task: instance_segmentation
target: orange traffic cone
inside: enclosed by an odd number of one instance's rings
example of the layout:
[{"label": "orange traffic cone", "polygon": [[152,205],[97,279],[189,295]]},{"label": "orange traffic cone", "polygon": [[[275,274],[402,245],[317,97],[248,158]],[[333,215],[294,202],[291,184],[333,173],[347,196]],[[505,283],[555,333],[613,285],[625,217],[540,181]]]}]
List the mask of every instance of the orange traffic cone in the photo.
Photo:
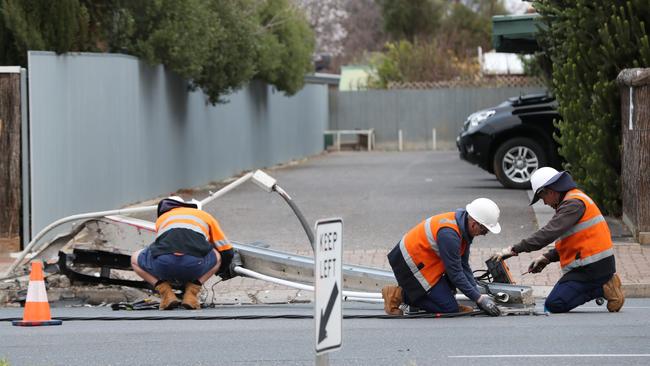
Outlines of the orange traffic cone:
[{"label": "orange traffic cone", "polygon": [[52,320],[44,281],[43,266],[40,261],[33,261],[30,276],[26,301],[24,310],[23,321],[17,320],[12,321],[13,326],[30,326],[53,325],[62,325],[62,320]]}]

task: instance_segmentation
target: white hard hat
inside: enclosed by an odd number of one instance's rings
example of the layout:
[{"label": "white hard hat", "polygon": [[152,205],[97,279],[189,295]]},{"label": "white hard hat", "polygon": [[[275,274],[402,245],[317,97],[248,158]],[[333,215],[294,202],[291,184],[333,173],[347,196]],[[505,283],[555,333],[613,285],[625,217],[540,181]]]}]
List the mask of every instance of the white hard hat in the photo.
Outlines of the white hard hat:
[{"label": "white hard hat", "polygon": [[189,201],[186,202],[192,204],[196,205],[196,208],[200,210],[202,209],[202,205],[201,202],[195,199],[192,199]]},{"label": "white hard hat", "polygon": [[540,193],[541,189],[550,185],[556,182],[565,172],[559,172],[555,169],[551,167],[541,167],[533,172],[530,179],[531,183],[531,187],[533,192],[533,198],[530,204],[534,204],[539,198],[538,194]]},{"label": "white hard hat", "polygon": [[201,203],[194,199],[186,201],[182,198],[178,196],[170,196],[161,200],[158,204],[157,208],[157,212],[158,216],[160,216],[172,209],[180,207],[184,207],[201,209]]},{"label": "white hard hat", "polygon": [[487,198],[477,198],[466,206],[466,210],[469,216],[492,232],[496,234],[500,233],[501,229],[499,222],[500,210],[496,203]]},{"label": "white hard hat", "polygon": [[170,196],[165,199],[167,199],[176,201],[181,203],[185,203],[184,199],[182,197],[178,196]]},{"label": "white hard hat", "polygon": [[185,207],[192,205],[194,205],[197,209],[201,209],[203,207],[202,206],[201,202],[195,199],[187,200],[185,200],[179,196],[169,196],[171,197],[167,197],[167,199],[176,201],[180,203],[183,203]]},{"label": "white hard hat", "polygon": [[550,184],[552,179],[560,173],[557,170],[551,167],[543,167],[534,171],[531,176],[531,184],[533,192],[536,193],[542,188]]}]

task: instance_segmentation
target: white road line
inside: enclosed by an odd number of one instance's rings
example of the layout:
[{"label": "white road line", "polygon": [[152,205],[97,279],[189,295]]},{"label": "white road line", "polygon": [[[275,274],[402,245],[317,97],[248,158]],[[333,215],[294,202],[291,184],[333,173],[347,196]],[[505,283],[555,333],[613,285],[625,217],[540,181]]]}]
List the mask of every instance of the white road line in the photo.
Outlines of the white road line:
[{"label": "white road line", "polygon": [[[624,309],[650,309],[650,307],[640,306],[624,306]],[[579,309],[603,309],[603,306],[580,306]]]},{"label": "white road line", "polygon": [[554,357],[558,358],[562,357],[566,358],[573,357],[650,357],[650,354],[532,354],[528,355],[464,355],[448,356],[448,358],[543,358]]}]

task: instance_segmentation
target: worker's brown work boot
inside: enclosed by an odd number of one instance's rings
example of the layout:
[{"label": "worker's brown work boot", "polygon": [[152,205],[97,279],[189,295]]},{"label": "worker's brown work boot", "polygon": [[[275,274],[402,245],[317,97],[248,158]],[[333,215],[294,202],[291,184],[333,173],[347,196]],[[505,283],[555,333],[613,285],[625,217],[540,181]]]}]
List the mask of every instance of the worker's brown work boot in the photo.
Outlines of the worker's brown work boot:
[{"label": "worker's brown work boot", "polygon": [[185,291],[182,302],[182,306],[186,309],[200,309],[200,303],[198,297],[198,295],[202,287],[201,285],[193,283],[186,283]]},{"label": "worker's brown work boot", "polygon": [[606,283],[603,286],[604,297],[608,300],[607,307],[608,311],[613,312],[618,312],[622,307],[624,303],[625,297],[622,287],[620,279],[617,274],[614,274],[610,280]]},{"label": "worker's brown work boot", "polygon": [[398,286],[386,286],[382,288],[382,295],[384,302],[384,306],[385,312],[389,315],[403,315],[402,310],[398,308],[402,303],[402,289]]},{"label": "worker's brown work boot", "polygon": [[466,313],[471,312],[475,309],[471,306],[463,305],[459,303],[458,305],[459,309],[458,312],[461,313]]},{"label": "worker's brown work boot", "polygon": [[159,293],[161,298],[159,308],[159,310],[170,310],[175,308],[179,306],[180,301],[176,296],[169,282],[160,282],[155,286],[155,290]]}]

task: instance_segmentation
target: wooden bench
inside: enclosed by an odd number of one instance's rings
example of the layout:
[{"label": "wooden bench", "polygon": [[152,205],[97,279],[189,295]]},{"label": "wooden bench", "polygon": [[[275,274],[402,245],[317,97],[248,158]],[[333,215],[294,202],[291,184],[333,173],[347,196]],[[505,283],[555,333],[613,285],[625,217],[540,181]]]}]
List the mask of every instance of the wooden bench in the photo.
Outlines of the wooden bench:
[{"label": "wooden bench", "polygon": [[374,129],[369,129],[365,130],[325,130],[324,133],[326,135],[334,135],[334,145],[337,150],[341,151],[341,135],[355,135],[359,136],[359,145],[361,145],[365,142],[368,151],[371,151],[375,143]]}]

